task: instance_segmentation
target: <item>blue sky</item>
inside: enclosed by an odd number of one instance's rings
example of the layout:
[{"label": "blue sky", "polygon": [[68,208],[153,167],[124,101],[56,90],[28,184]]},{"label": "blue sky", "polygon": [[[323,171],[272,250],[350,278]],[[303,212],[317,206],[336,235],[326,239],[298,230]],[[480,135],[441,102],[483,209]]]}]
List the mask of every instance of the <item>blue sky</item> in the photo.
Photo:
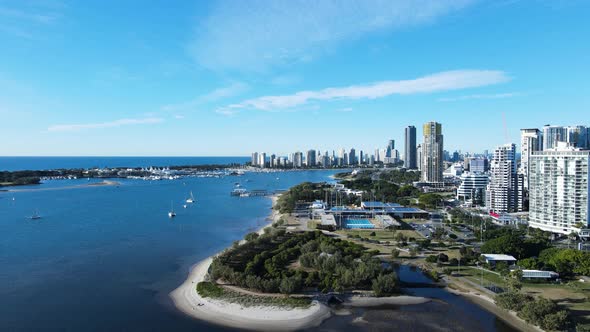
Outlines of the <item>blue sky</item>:
[{"label": "blue sky", "polygon": [[248,155],[252,150],[286,154],[295,150],[351,148],[369,151],[383,147],[391,137],[402,151],[404,126],[415,125],[421,135],[421,125],[428,120],[442,122],[446,149],[479,152],[510,141],[519,142],[519,128],[540,127],[546,124],[589,124],[590,86],[587,81],[590,70],[590,3],[586,1],[352,1],[174,1],[118,1],[0,0],[0,155]]}]

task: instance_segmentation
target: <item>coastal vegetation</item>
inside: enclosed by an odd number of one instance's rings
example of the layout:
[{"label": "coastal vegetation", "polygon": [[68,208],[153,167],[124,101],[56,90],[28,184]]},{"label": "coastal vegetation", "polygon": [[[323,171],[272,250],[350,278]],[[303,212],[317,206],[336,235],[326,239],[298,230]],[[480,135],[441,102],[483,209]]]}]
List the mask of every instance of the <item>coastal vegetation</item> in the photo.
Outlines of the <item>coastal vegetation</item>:
[{"label": "coastal vegetation", "polygon": [[295,294],[303,291],[340,292],[352,290],[373,290],[376,296],[386,296],[398,293],[397,277],[393,269],[383,267],[379,259],[372,256],[377,252],[369,252],[361,245],[324,235],[320,232],[288,233],[279,229],[273,229],[272,231],[226,251],[213,260],[210,272],[212,280],[235,285],[263,293]]},{"label": "coastal vegetation", "polygon": [[206,298],[218,299],[232,303],[236,303],[246,307],[261,306],[265,306],[285,308],[308,308],[311,304],[311,300],[306,297],[291,297],[287,296],[279,297],[249,295],[245,296],[241,293],[223,288],[211,282],[204,281],[197,284],[197,292],[202,296]]},{"label": "coastal vegetation", "polygon": [[280,213],[291,213],[296,207],[299,202],[311,202],[320,199],[324,199],[326,191],[332,187],[326,183],[318,183],[304,182],[291,188],[280,196],[274,208],[278,209]]},{"label": "coastal vegetation", "polygon": [[517,312],[517,315],[530,324],[536,325],[547,331],[561,331],[566,329],[572,325],[569,311],[550,300],[542,297],[535,298],[527,294],[520,293],[519,291],[512,291],[497,295],[495,299],[495,304],[504,309]]},{"label": "coastal vegetation", "polygon": [[419,173],[402,170],[389,170],[380,173],[377,179],[373,179],[372,173],[361,173],[353,178],[340,181],[345,187],[355,190],[361,190],[365,192],[362,197],[351,196],[352,203],[359,205],[361,200],[380,200],[386,202],[396,202],[403,205],[413,205],[415,200],[420,196],[420,191],[410,184],[419,179]]}]

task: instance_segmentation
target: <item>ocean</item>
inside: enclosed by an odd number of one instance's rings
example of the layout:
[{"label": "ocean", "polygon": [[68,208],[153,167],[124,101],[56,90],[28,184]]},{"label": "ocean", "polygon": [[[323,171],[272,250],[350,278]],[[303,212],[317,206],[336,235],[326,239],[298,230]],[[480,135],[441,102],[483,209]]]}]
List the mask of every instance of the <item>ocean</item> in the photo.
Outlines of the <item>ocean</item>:
[{"label": "ocean", "polygon": [[242,163],[250,161],[250,157],[0,157],[0,171],[31,170],[47,170],[64,168],[69,169],[78,169],[114,167],[148,167],[152,166],[156,167],[194,165]]},{"label": "ocean", "polygon": [[[17,191],[0,192],[0,331],[226,331],[226,329],[188,318],[173,308],[167,295],[184,281],[193,264],[229,246],[235,241],[266,224],[271,206],[271,199],[263,197],[236,198],[228,195],[237,182],[247,189],[285,189],[304,181],[331,181],[329,176],[338,171],[300,171],[296,172],[257,173],[219,178],[192,178],[156,181],[117,179],[119,186],[87,186],[99,179],[53,180],[37,186],[3,188]],[[466,331],[474,327],[481,331],[511,331],[509,327],[493,315],[461,298],[440,290],[413,290],[441,300],[424,305],[368,310],[355,310],[351,316],[334,316],[315,331],[367,331],[390,330],[398,324],[420,331],[430,331],[424,323],[427,317],[452,331],[464,325]],[[40,168],[70,167],[74,164],[61,165],[55,160],[45,159],[37,164]],[[185,209],[181,206],[192,190],[197,202]],[[353,319],[358,316],[370,318],[371,324],[357,324]],[[178,216],[171,220],[167,215],[172,205]],[[36,210],[43,218],[38,220],[28,219]],[[408,272],[406,278],[418,278],[420,274]],[[76,165],[89,166],[88,161],[78,161]],[[448,319],[456,314],[459,318],[457,323]]]}]

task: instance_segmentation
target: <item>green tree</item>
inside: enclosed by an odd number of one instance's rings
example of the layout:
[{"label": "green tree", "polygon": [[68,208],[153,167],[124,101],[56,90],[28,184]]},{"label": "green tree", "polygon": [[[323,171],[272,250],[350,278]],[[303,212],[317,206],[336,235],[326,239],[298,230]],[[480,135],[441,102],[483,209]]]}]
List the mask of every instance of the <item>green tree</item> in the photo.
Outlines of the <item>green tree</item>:
[{"label": "green tree", "polygon": [[396,249],[393,249],[391,253],[392,258],[394,259],[398,258],[400,254],[400,250]]},{"label": "green tree", "polygon": [[438,194],[434,193],[426,193],[428,194],[423,194],[419,196],[419,203],[423,205],[427,208],[431,208],[433,209],[440,205],[442,202],[442,198],[443,197]]},{"label": "green tree", "polygon": [[396,273],[390,273],[388,274],[380,274],[377,278],[373,280],[372,285],[372,289],[375,295],[379,297],[391,295],[397,292],[398,289],[397,284],[398,282]]},{"label": "green tree", "polygon": [[522,258],[524,252],[523,247],[523,240],[519,235],[510,233],[490,240],[486,241],[481,248],[481,253],[496,254],[507,254],[512,255],[518,258]]},{"label": "green tree", "polygon": [[517,292],[521,290],[522,286],[522,285],[521,281],[515,278],[509,278],[507,279],[507,283],[508,289],[512,292]]},{"label": "green tree", "polygon": [[509,310],[516,311],[520,311],[523,306],[534,299],[529,295],[523,294],[516,292],[506,292],[495,296],[495,304],[504,309]]},{"label": "green tree", "polygon": [[246,234],[245,239],[247,241],[252,241],[258,238],[259,236],[259,234],[255,232],[251,232],[251,233]]}]

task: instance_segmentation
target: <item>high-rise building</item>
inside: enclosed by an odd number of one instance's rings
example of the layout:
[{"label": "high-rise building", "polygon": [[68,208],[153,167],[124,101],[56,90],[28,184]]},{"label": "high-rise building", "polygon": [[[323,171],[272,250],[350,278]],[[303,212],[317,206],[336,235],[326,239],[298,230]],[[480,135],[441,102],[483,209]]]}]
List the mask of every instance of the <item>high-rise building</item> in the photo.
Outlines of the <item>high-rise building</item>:
[{"label": "high-rise building", "polygon": [[392,152],[395,148],[395,140],[391,139],[390,141],[389,139],[386,149],[386,157],[392,157]]},{"label": "high-rise building", "polygon": [[564,143],[558,143],[555,148],[533,153],[530,158],[529,169],[529,226],[556,233],[567,234],[580,231],[580,226],[587,229],[590,225],[590,203],[589,199],[590,195],[589,178],[590,151],[578,149]]},{"label": "high-rise building", "polygon": [[488,160],[485,158],[470,158],[469,161],[469,169],[471,173],[484,173],[488,171],[489,167]]},{"label": "high-rise building", "polygon": [[259,161],[258,153],[257,152],[253,152],[255,153],[252,153],[251,161],[251,165],[253,166],[257,166]]},{"label": "high-rise building", "polygon": [[457,191],[456,199],[462,201],[471,201],[471,203],[475,205],[485,203],[485,194],[489,179],[488,175],[481,173],[463,173],[461,176],[461,183]]},{"label": "high-rise building", "polygon": [[277,165],[277,159],[275,154],[271,154],[270,159],[270,165],[271,169],[272,167],[276,167]]},{"label": "high-rise building", "polygon": [[521,129],[521,161],[520,165],[521,171],[524,177],[524,188],[528,190],[529,174],[529,162],[531,154],[538,151],[542,150],[542,145],[543,141],[541,131],[535,128],[531,129]]},{"label": "high-rise building", "polygon": [[416,150],[416,163],[417,169],[421,171],[422,169],[422,159],[423,161],[422,155],[423,157],[422,150],[422,145],[420,144],[418,144]]},{"label": "high-rise building", "polygon": [[551,149],[555,147],[557,142],[566,142],[568,137],[567,128],[562,126],[557,126],[545,125],[543,128],[543,143],[542,150],[546,150]]},{"label": "high-rise building", "polygon": [[516,151],[515,144],[506,144],[496,148],[494,152],[490,165],[490,179],[486,193],[486,207],[491,211],[498,214],[513,212],[518,212],[522,207],[522,197],[518,194],[523,191],[519,189],[519,182],[516,164]]},{"label": "high-rise building", "polygon": [[260,168],[265,168],[266,166],[266,152],[265,154],[264,152],[259,154],[259,159],[258,166],[262,167]]},{"label": "high-rise building", "polygon": [[303,153],[298,151],[299,152],[295,152],[293,156],[293,166],[296,168],[301,168],[303,165]]},{"label": "high-rise building", "polygon": [[409,126],[405,128],[405,139],[404,162],[404,166],[408,169],[417,169],[416,146],[416,128],[413,126]]},{"label": "high-rise building", "polygon": [[349,163],[347,164],[352,165],[356,164],[356,152],[354,148],[351,148],[348,156],[349,162]]},{"label": "high-rise building", "polygon": [[567,142],[571,144],[571,146],[582,149],[590,149],[589,134],[589,128],[585,126],[576,125],[578,126],[568,126],[566,130],[567,130]]},{"label": "high-rise building", "polygon": [[312,149],[307,151],[306,160],[306,166],[308,167],[312,167],[316,166],[316,151]]},{"label": "high-rise building", "polygon": [[442,127],[440,123],[434,122],[428,122],[423,125],[423,133],[424,139],[422,147],[422,181],[432,183],[439,183],[443,182],[443,142]]},{"label": "high-rise building", "polygon": [[359,153],[358,164],[361,165],[362,165],[364,160],[364,155],[362,150],[361,149]]}]

